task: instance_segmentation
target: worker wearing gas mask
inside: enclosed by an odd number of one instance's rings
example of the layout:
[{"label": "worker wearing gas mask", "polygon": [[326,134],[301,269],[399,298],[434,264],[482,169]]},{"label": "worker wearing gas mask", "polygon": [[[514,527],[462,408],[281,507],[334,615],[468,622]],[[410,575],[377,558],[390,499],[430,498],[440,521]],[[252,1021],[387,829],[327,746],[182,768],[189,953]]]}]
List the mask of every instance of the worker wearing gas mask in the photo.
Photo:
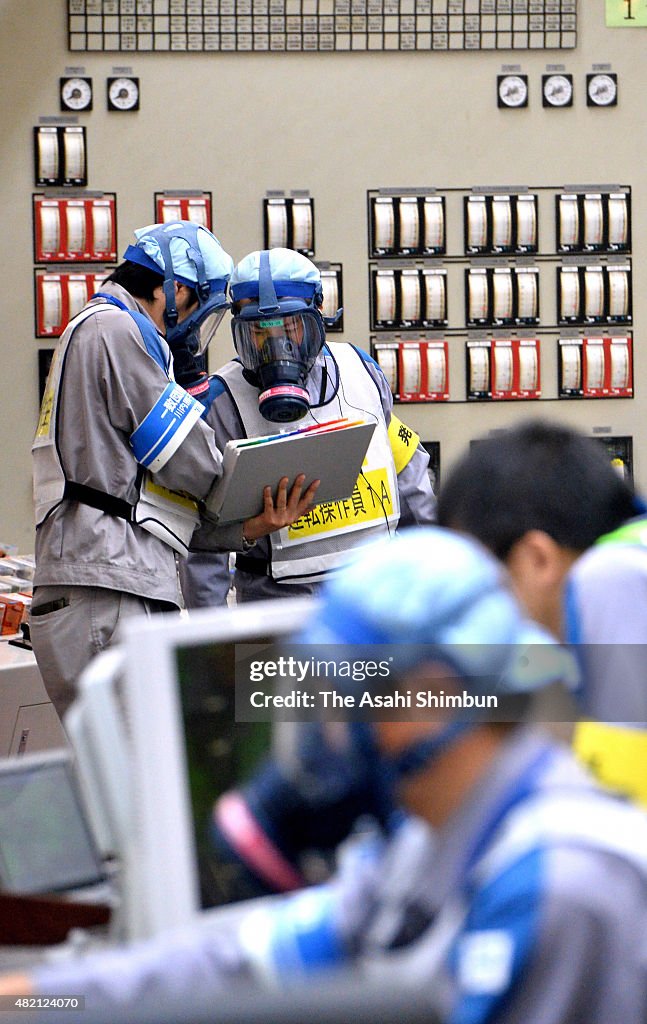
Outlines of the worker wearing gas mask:
[{"label": "worker wearing gas mask", "polygon": [[[280,769],[306,800],[353,778],[363,785],[365,811],[380,805],[386,828],[360,836],[339,851],[337,872],[328,882],[273,900],[240,904],[234,913],[192,918],[183,928],[164,930],[146,942],[37,965],[30,973],[0,979],[0,992],[14,997],[83,993],[88,1009],[107,1021],[135,1006],[164,1007],[167,1021],[194,1011],[196,1021],[224,1000],[258,998],[255,1020],[281,1020],[281,1013],[264,1013],[267,993],[279,989],[298,998],[299,985],[314,990],[345,969],[361,988],[396,986],[425,1001],[429,1020],[455,1024],[643,1024],[646,1019],[645,938],[647,931],[647,818],[640,811],[597,787],[566,749],[530,722],[557,684],[577,685],[572,657],[523,616],[503,567],[471,538],[438,528],[404,531],[393,543],[368,545],[324,590],[292,639],[314,667],[307,689],[315,696],[332,667],[376,665],[388,653],[388,677],[355,678],[340,670],[334,686],[346,699],[344,715],[320,710],[314,721],[274,721],[273,746]],[[248,826],[246,846],[271,861],[272,852]],[[279,675],[274,683],[289,693],[295,679]],[[410,705],[375,702],[410,695]],[[312,1019],[339,1019],[329,1009]]]},{"label": "worker wearing gas mask", "polygon": [[[393,416],[391,391],[380,367],[366,352],[350,344],[327,342],[325,327],[336,319],[322,317],[323,292],[319,270],[308,258],[292,250],[277,248],[247,255],[234,270],[230,282],[233,340],[237,355],[211,378],[207,421],[213,429],[220,449],[231,439],[267,435],[345,417],[373,422],[377,425],[352,499],[316,507],[288,527],[260,537],[245,529],[246,550],[236,555],[235,587],[238,601],[307,594],[322,580],[344,564],[352,547],[372,536],[393,535],[398,525],[429,524],[435,519],[435,499],[428,473],[429,458],[415,433]],[[196,531],[182,574],[183,593],[189,607],[222,603],[222,557],[211,553],[206,531]]]},{"label": "worker wearing gas mask", "polygon": [[[234,262],[210,231],[185,220],[141,228],[124,255],[124,262],[111,273],[98,292],[64,331],[53,359],[33,448],[36,519],[36,565],[30,627],[34,650],[45,685],[60,715],[75,696],[76,679],[89,660],[112,640],[120,618],[179,607],[176,554],[184,555],[200,518],[199,506],[221,475],[222,457],[213,431],[204,421],[205,406],[174,379],[172,350],[186,376],[188,354],[204,351],[228,305],[225,292]],[[243,523],[218,532],[225,550],[241,546]],[[301,514],[310,498],[301,505],[297,501],[286,513]]]}]

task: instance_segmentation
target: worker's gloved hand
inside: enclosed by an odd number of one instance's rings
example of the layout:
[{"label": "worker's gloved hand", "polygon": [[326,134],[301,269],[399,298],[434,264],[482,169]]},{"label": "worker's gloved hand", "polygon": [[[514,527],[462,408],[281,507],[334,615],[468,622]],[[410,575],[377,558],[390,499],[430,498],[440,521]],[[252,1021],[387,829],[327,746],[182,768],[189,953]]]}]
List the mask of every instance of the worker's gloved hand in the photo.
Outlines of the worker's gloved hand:
[{"label": "worker's gloved hand", "polygon": [[345,778],[333,793],[320,792],[307,797],[284,776],[275,762],[268,759],[245,788],[226,792],[214,805],[209,827],[209,836],[212,854],[211,872],[222,890],[217,902],[294,890],[321,879],[331,872],[334,850],[363,821],[372,818],[374,824],[382,825],[380,812],[365,781],[360,778]]}]

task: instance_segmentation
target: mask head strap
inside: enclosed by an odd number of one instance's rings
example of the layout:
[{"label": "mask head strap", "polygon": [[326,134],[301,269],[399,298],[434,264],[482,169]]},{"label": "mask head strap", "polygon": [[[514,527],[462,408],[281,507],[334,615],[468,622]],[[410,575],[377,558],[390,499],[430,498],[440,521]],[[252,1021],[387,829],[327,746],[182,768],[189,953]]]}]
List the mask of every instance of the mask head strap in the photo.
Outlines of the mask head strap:
[{"label": "mask head strap", "polygon": [[185,239],[188,242],[187,257],[193,264],[196,270],[197,281],[195,285],[195,289],[198,295],[200,303],[204,303],[209,298],[210,292],[210,285],[206,275],[204,260],[198,244],[198,229],[195,224],[187,225]]},{"label": "mask head strap", "polygon": [[164,276],[163,289],[165,297],[165,311],[164,316],[165,322],[168,328],[173,328],[177,325],[178,319],[178,313],[175,298],[175,287],[172,260],[169,240],[163,229],[155,234],[155,239],[158,243],[164,265]]},{"label": "mask head strap", "polygon": [[271,274],[270,261],[270,254],[268,250],[260,252],[259,267],[259,282],[258,311],[262,314],[269,314],[278,312],[280,308]]},{"label": "mask head strap", "polygon": [[175,275],[169,240],[174,237],[180,238],[188,243],[187,257],[196,269],[197,282],[191,284],[195,289],[199,297],[200,303],[204,303],[210,295],[210,285],[206,275],[204,260],[198,244],[198,226],[191,223],[182,225],[182,233],[175,234],[171,229],[174,225],[169,224],[150,233],[149,237],[154,238],[158,243],[164,266],[164,277],[163,288],[166,306],[165,311],[165,321],[168,328],[174,328],[178,321],[178,313],[175,298]]}]

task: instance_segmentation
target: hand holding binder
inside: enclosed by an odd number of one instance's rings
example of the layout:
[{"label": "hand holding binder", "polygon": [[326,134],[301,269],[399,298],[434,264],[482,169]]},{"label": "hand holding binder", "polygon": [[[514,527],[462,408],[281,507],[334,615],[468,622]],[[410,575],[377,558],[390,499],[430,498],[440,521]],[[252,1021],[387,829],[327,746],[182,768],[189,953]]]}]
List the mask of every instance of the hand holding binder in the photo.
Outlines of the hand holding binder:
[{"label": "hand holding binder", "polygon": [[315,506],[316,494],[320,481],[315,479],[306,489],[304,474],[300,474],[292,483],[287,477],[281,478],[275,493],[270,485],[264,486],[263,493],[264,508],[262,514],[243,521],[243,540],[249,545],[263,537],[280,530],[296,522]]},{"label": "hand holding binder", "polygon": [[268,485],[274,488],[283,477],[291,481],[304,474],[303,494],[315,479],[321,480],[315,497],[318,504],[347,498],[352,493],[375,427],[374,423],[341,419],[281,434],[228,442],[223,453],[223,475],[208,497],[206,504],[207,515],[222,524],[243,521],[260,515],[264,511],[263,489]]}]

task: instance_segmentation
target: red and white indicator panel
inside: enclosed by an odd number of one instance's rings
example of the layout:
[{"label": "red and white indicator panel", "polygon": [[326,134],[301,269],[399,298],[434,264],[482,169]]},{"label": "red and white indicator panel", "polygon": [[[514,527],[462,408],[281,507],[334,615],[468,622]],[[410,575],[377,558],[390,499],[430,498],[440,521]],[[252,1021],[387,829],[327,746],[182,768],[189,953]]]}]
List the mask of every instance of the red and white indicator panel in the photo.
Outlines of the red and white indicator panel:
[{"label": "red and white indicator panel", "polygon": [[34,258],[36,263],[113,262],[117,260],[116,233],[116,198],[114,194],[105,194],[100,197],[59,198],[36,194],[33,198],[34,236]]},{"label": "red and white indicator panel", "polygon": [[199,194],[155,193],[155,218],[157,223],[166,223],[179,220],[184,220],[192,222],[212,230],[212,197],[210,191]]},{"label": "red and white indicator panel", "polygon": [[540,352],[539,339],[489,339],[476,342],[467,342],[466,356],[467,370],[467,398],[473,400],[531,400],[541,397]]},{"label": "red and white indicator panel", "polygon": [[419,339],[410,341],[378,342],[373,345],[374,356],[386,376],[394,398],[402,402],[437,402],[449,400],[449,378],[448,345],[444,340]]},{"label": "red and white indicator panel", "polygon": [[581,397],[633,397],[633,361],[632,340],[630,336],[563,339],[558,342],[559,395],[566,398]]},{"label": "red and white indicator panel", "polygon": [[35,270],[36,314],[36,336],[40,338],[55,338],[60,336],[70,320],[80,312],[92,296],[99,290],[110,269],[86,271],[79,269],[79,271],[56,270],[56,272],[44,270]]}]

